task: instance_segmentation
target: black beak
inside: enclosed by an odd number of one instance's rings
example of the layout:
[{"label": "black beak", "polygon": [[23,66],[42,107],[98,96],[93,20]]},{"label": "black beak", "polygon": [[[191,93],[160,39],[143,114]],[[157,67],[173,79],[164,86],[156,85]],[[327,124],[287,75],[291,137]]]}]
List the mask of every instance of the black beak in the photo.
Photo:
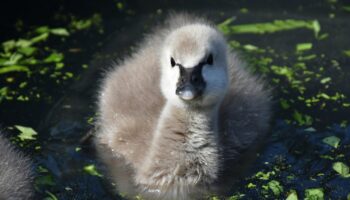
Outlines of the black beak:
[{"label": "black beak", "polygon": [[179,66],[180,72],[180,76],[177,85],[176,93],[181,99],[186,100],[191,100],[201,96],[205,88],[206,84],[202,76],[202,72],[203,64],[200,64],[192,68],[186,68],[179,64],[175,65]]}]

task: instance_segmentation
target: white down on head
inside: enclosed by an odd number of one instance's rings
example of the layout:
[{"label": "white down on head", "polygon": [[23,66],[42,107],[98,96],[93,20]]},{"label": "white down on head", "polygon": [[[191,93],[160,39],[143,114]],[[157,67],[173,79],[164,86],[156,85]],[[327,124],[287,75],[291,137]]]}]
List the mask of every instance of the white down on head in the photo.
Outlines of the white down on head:
[{"label": "white down on head", "polygon": [[225,95],[229,85],[227,57],[228,54],[226,42],[221,34],[210,26],[201,24],[193,24],[184,26],[172,32],[165,39],[161,55],[161,89],[164,97],[172,104],[180,107],[188,105],[189,102],[185,102],[175,93],[180,74],[180,70],[178,66],[172,67],[171,62],[171,58],[173,58],[177,64],[181,64],[184,68],[191,68],[202,62],[205,62],[211,54],[213,58],[213,65],[204,64],[202,71],[202,76],[206,84],[206,86],[200,99],[193,103],[200,107],[211,107],[219,104]]}]

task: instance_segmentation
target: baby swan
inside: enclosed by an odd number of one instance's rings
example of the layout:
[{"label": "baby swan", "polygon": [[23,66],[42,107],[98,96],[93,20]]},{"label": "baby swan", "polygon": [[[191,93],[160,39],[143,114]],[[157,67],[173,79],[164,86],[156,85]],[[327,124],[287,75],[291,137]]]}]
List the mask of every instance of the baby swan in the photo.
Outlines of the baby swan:
[{"label": "baby swan", "polygon": [[32,186],[33,176],[31,170],[31,164],[28,158],[24,157],[21,153],[17,152],[10,143],[2,136],[0,131],[0,200],[28,200],[32,198],[33,193],[34,189]]},{"label": "baby swan", "polygon": [[170,20],[167,26],[148,38],[142,47],[131,57],[107,73],[101,88],[98,105],[99,111],[98,132],[96,136],[96,145],[99,155],[108,168],[119,191],[130,197],[140,193],[145,199],[199,199],[205,195],[226,192],[253,157],[261,140],[267,131],[270,114],[269,93],[263,89],[263,83],[246,72],[243,65],[234,54],[228,51],[227,44],[222,34],[204,20],[183,16],[178,16]]}]

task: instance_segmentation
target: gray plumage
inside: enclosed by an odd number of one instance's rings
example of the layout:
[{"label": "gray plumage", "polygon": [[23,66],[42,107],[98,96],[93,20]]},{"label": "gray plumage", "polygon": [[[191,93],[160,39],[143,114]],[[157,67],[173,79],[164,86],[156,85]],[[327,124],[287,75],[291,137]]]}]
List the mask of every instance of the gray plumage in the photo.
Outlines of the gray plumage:
[{"label": "gray plumage", "polygon": [[31,164],[30,160],[21,153],[15,149],[11,143],[7,139],[2,136],[0,131],[0,200],[28,200],[32,197],[34,189],[32,185],[33,177],[31,170]]},{"label": "gray plumage", "polygon": [[[213,193],[225,193],[254,157],[255,153],[266,133],[269,126],[270,110],[270,93],[264,89],[263,82],[247,72],[236,54],[229,51],[225,40],[215,27],[203,19],[184,15],[177,15],[170,18],[164,25],[148,36],[137,52],[107,72],[101,87],[98,104],[99,111],[98,130],[96,137],[96,146],[102,160],[106,165],[119,191],[129,196],[140,194],[146,199],[192,199]],[[170,57],[187,69],[200,63],[204,63],[201,73],[206,84],[202,96],[193,100],[182,99],[175,92],[181,78],[179,68],[171,66]],[[213,56],[213,65],[203,62]]]}]

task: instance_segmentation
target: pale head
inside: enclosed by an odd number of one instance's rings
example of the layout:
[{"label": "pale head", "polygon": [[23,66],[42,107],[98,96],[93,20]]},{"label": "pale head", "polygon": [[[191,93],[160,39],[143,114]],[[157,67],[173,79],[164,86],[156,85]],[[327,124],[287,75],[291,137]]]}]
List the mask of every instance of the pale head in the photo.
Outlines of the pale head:
[{"label": "pale head", "polygon": [[222,35],[215,29],[207,25],[199,24],[193,24],[184,26],[173,31],[166,37],[162,51],[161,58],[161,90],[166,99],[171,103],[178,106],[196,106],[203,107],[214,106],[221,102],[226,93],[229,84],[227,60],[227,47],[226,42]]}]

